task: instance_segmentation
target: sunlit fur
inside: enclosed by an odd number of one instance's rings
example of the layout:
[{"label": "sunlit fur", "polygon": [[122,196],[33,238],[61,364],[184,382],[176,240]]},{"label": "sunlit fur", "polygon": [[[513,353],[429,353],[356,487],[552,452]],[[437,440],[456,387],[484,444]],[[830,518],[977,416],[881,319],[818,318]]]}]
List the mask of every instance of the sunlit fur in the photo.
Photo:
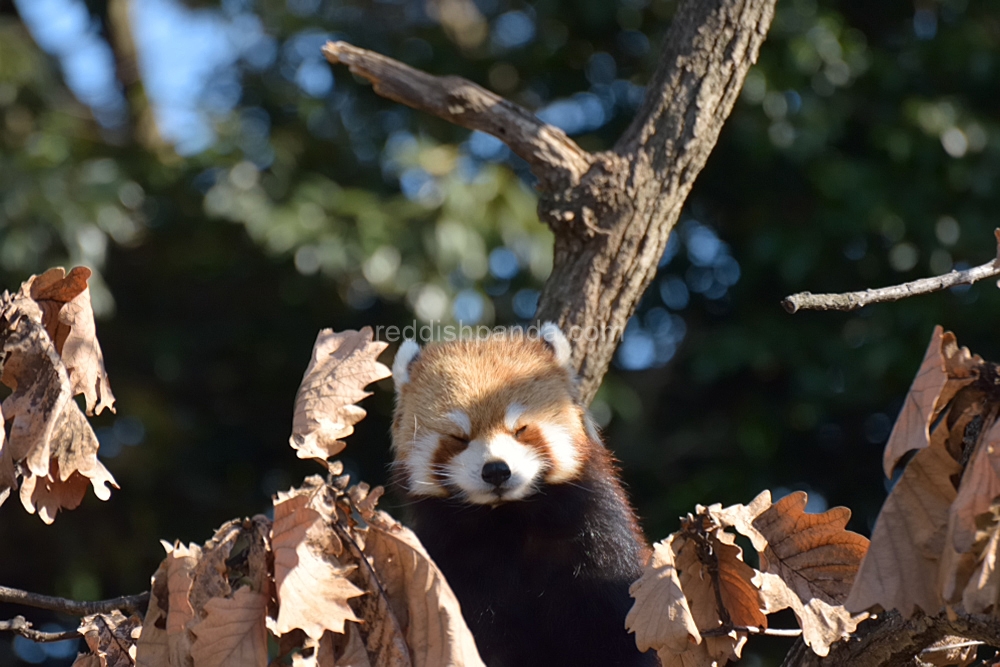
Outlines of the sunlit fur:
[{"label": "sunlit fur", "polygon": [[[596,666],[647,667],[658,664],[653,654],[639,654],[632,636],[624,630],[624,620],[631,603],[627,588],[638,576],[648,551],[620,483],[613,463],[585,409],[579,404],[565,337],[550,328],[548,341],[517,336],[431,344],[421,350],[407,349],[402,382],[397,378],[397,406],[393,426],[396,481],[407,497],[415,531],[454,589],[488,667]],[[511,478],[498,487],[483,481],[483,465],[500,459],[508,464]]]}]

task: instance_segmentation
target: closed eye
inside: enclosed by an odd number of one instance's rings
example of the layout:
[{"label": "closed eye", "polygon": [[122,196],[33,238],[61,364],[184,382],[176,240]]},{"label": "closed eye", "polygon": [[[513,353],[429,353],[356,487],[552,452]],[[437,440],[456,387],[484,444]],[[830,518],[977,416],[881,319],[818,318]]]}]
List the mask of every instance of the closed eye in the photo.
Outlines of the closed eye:
[{"label": "closed eye", "polygon": [[522,426],[517,429],[516,429],[514,433],[514,437],[518,439],[523,436],[527,429],[527,426]]},{"label": "closed eye", "polygon": [[464,445],[468,445],[469,441],[468,437],[453,435],[448,435],[447,437]]}]

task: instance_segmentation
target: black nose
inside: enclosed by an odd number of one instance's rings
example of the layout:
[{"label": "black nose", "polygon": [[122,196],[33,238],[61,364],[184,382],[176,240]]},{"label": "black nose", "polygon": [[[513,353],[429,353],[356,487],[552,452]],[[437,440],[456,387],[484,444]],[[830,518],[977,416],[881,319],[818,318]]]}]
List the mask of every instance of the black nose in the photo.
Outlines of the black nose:
[{"label": "black nose", "polygon": [[498,460],[488,462],[484,465],[481,473],[483,480],[489,484],[496,486],[500,486],[511,477],[511,471],[508,465],[503,461]]}]

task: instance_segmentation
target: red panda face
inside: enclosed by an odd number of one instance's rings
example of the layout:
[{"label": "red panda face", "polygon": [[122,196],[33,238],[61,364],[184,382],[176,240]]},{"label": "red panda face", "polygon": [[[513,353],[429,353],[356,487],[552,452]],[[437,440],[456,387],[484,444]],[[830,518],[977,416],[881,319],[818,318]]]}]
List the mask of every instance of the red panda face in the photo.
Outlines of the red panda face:
[{"label": "red panda face", "polygon": [[398,393],[393,429],[395,461],[411,496],[453,497],[475,504],[494,504],[522,500],[534,494],[543,485],[569,482],[578,476],[585,463],[588,444],[597,437],[584,411],[575,400],[574,376],[568,365],[568,344],[556,328],[556,343],[524,336],[492,337],[486,340],[433,343],[422,350],[410,341],[401,346],[393,369]]}]

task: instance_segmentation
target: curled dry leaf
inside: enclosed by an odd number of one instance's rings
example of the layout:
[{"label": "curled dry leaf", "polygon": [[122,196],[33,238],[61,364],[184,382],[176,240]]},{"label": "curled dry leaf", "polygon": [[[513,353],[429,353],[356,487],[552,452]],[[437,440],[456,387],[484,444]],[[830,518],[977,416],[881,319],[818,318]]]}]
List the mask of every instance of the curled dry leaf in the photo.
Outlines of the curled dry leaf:
[{"label": "curled dry leaf", "polygon": [[405,634],[413,667],[435,667],[442,665],[457,667],[484,667],[471,633],[462,616],[458,601],[440,571],[430,558],[415,535],[383,512],[379,511],[372,516],[365,541],[364,554],[369,557],[393,612]]},{"label": "curled dry leaf", "polygon": [[956,496],[956,491],[950,478],[962,470],[943,447],[931,447],[919,451],[908,464],[886,500],[875,524],[870,547],[863,560],[844,606],[851,612],[862,612],[877,606],[887,609],[896,609],[907,619],[919,608],[928,614],[937,613],[943,606],[942,596],[937,583],[939,566],[945,539],[950,507]]},{"label": "curled dry leaf", "polygon": [[279,605],[275,628],[276,634],[283,635],[297,628],[303,630],[312,640],[319,641],[327,630],[343,634],[345,621],[359,621],[347,601],[364,593],[347,578],[354,566],[343,566],[337,558],[343,547],[331,526],[331,516],[337,510],[326,500],[323,487],[317,490],[309,489],[279,493],[274,504],[275,512],[271,541],[274,558],[274,577]]},{"label": "curled dry leaf", "polygon": [[931,440],[930,427],[941,410],[945,408],[959,390],[971,383],[978,377],[978,368],[983,362],[977,355],[971,355],[967,348],[959,348],[954,334],[936,326],[924,359],[907,395],[903,408],[894,426],[884,451],[883,468],[887,477],[892,477],[895,466],[907,452],[928,447]]},{"label": "curled dry leaf", "polygon": [[114,398],[104,366],[103,355],[98,342],[88,283],[92,273],[87,267],[75,267],[67,274],[63,268],[53,268],[38,276],[34,276],[24,283],[21,292],[30,296],[42,309],[42,322],[63,361],[68,373],[73,395],[84,394],[88,414],[100,414],[106,407],[114,411]]},{"label": "curled dry leaf", "polygon": [[[688,534],[676,547],[676,565],[680,574],[680,582],[696,625],[703,638],[702,642],[679,654],[672,664],[685,665],[707,665],[720,664],[739,657],[747,636],[732,629],[725,635],[703,636],[710,631],[725,630],[725,625],[764,628],[767,624],[758,590],[752,582],[755,571],[743,562],[739,547],[721,541],[709,533],[707,542]],[[671,663],[664,661],[664,667]]]},{"label": "curled dry leaf", "polygon": [[102,667],[131,667],[135,664],[136,650],[136,642],[142,628],[142,619],[135,615],[128,617],[116,610],[109,614],[99,614],[83,617],[79,626],[79,631],[83,636],[92,655],[97,661],[93,663]]},{"label": "curled dry leaf", "polygon": [[27,280],[16,296],[0,295],[0,344],[3,361],[1,381],[14,391],[2,402],[3,417],[11,422],[9,440],[0,439],[0,504],[21,479],[20,496],[24,507],[50,524],[59,510],[76,508],[82,500],[89,484],[100,499],[107,500],[116,481],[97,458],[98,443],[88,422],[72,400],[73,394],[84,393],[89,409],[110,407],[112,399],[95,334],[86,281],[90,274],[88,269],[76,269],[68,276],[59,268]]},{"label": "curled dry leaf", "polygon": [[687,651],[691,645],[701,643],[701,637],[681,585],[675,561],[674,541],[684,541],[676,533],[654,545],[652,556],[644,568],[642,576],[630,586],[629,593],[636,600],[626,618],[626,628],[634,634],[639,651],[657,650],[663,665],[672,662],[677,654]]},{"label": "curled dry leaf", "polygon": [[[271,593],[266,559],[261,553],[266,547],[261,543],[268,532],[261,528],[266,519],[260,517],[246,521],[231,521],[223,525],[203,547],[193,544],[188,546],[163,544],[168,554],[154,576],[150,601],[137,649],[137,664],[141,667],[201,667],[200,659],[212,660],[225,658],[229,655],[250,656],[257,655],[256,625],[249,623],[250,609],[259,610],[259,624],[263,629]],[[198,637],[215,636],[216,628],[232,622],[234,633],[238,628],[240,643],[233,644],[231,652],[221,656],[203,642],[199,657],[195,657],[193,645]],[[211,611],[213,618],[202,628]]]},{"label": "curled dry leaf", "polygon": [[342,451],[346,444],[341,440],[353,433],[353,426],[365,417],[366,411],[355,404],[371,394],[364,389],[367,385],[390,376],[390,369],[377,361],[378,355],[387,347],[386,343],[374,341],[370,326],[358,331],[347,331],[336,333],[329,329],[322,330],[318,335],[311,358],[296,397],[290,445],[295,449],[299,458],[312,458],[324,460]]}]

